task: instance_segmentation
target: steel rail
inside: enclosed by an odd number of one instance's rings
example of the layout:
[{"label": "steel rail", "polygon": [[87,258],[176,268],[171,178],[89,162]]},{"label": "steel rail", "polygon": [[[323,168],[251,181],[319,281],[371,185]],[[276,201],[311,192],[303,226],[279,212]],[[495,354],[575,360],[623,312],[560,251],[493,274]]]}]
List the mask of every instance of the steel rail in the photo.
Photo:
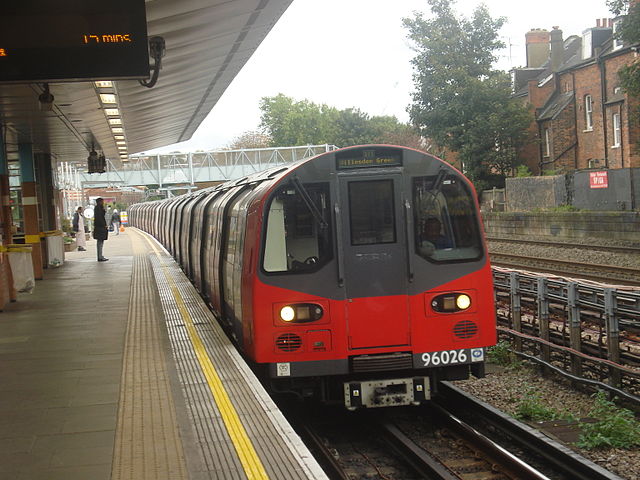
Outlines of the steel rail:
[{"label": "steel rail", "polygon": [[[628,278],[640,278],[640,270],[636,268],[596,264],[586,264],[562,260],[498,253],[490,253],[490,257],[492,265],[505,267],[509,268],[529,270],[546,273],[552,273],[556,275],[569,275],[598,282],[602,282],[603,278],[627,285],[638,285],[638,281],[629,280]],[[593,272],[589,273],[577,271],[580,267]],[[558,271],[558,267],[564,267],[568,269],[562,272]],[[605,278],[602,273],[598,274],[599,271],[608,274]],[[613,277],[609,276],[612,273],[617,275]]]},{"label": "steel rail", "polygon": [[412,440],[393,424],[387,421],[382,421],[379,426],[383,433],[387,444],[398,454],[423,478],[446,480],[458,480],[461,478],[454,474],[443,464],[425,450],[421,448]]},{"label": "steel rail", "polygon": [[307,446],[312,452],[315,458],[331,479],[350,480],[350,478],[345,472],[335,457],[322,440],[306,423],[300,422],[296,424],[296,430],[304,439]]},{"label": "steel rail", "polygon": [[485,419],[509,437],[518,442],[522,447],[534,452],[543,458],[560,473],[573,480],[623,480],[622,478],[586,459],[562,444],[548,437],[539,431],[528,426],[487,404],[469,395],[449,382],[444,381],[439,383],[439,395],[435,400],[443,409],[458,412],[473,412],[474,416]]},{"label": "steel rail", "polygon": [[640,247],[632,246],[620,246],[598,245],[574,244],[559,242],[536,240],[517,239],[501,237],[493,237],[487,236],[486,239],[489,242],[499,242],[519,244],[538,245],[562,248],[576,248],[583,247],[592,250],[599,250],[611,252],[631,253],[640,254]]}]

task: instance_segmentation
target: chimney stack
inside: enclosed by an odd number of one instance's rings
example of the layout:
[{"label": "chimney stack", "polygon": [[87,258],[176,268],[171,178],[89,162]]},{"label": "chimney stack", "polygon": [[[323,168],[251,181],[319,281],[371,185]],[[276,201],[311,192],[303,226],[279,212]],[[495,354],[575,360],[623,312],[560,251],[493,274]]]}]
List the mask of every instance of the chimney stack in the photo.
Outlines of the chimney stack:
[{"label": "chimney stack", "polygon": [[554,26],[550,34],[551,52],[551,67],[553,72],[557,72],[562,64],[564,59],[564,48],[562,30],[560,30],[558,26]]},{"label": "chimney stack", "polygon": [[527,67],[533,68],[537,68],[543,65],[549,58],[550,45],[550,38],[548,30],[539,29],[533,29],[525,34],[526,42]]}]

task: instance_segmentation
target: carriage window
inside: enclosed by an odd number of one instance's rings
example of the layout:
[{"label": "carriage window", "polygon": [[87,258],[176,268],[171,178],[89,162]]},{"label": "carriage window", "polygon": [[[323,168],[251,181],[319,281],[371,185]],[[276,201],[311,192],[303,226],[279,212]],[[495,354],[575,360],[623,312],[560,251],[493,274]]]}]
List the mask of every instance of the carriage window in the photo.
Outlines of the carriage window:
[{"label": "carriage window", "polygon": [[471,192],[462,179],[455,175],[450,174],[446,175],[442,174],[437,176],[419,177],[414,179],[413,190],[415,237],[415,243],[416,253],[426,259],[432,261],[457,261],[478,259],[482,254],[482,246],[476,211],[475,203]]},{"label": "carriage window", "polygon": [[288,185],[277,192],[269,203],[263,262],[263,267],[266,272],[298,272],[302,273],[315,270],[329,261],[332,256],[331,241],[332,235],[330,226],[331,222],[330,211],[329,184],[322,184]]},{"label": "carriage window", "polygon": [[396,239],[393,192],[393,180],[377,180],[375,181],[361,181],[349,183],[349,197],[351,245],[364,245],[390,243],[394,243]]}]

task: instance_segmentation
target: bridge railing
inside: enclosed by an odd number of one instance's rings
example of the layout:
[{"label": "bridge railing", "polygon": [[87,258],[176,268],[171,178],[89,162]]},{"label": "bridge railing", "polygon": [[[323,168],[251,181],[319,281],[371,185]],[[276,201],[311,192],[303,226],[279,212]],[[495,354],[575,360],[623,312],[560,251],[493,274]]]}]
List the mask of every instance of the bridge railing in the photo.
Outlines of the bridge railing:
[{"label": "bridge railing", "polygon": [[240,178],[246,175],[264,170],[274,166],[293,162],[329,151],[335,150],[337,146],[325,144],[286,147],[251,149],[164,153],[151,155],[143,154],[130,156],[130,161],[117,167],[109,162],[107,172],[99,174],[78,173],[83,187],[108,185],[127,186],[157,185],[161,187],[170,185],[225,181]]}]

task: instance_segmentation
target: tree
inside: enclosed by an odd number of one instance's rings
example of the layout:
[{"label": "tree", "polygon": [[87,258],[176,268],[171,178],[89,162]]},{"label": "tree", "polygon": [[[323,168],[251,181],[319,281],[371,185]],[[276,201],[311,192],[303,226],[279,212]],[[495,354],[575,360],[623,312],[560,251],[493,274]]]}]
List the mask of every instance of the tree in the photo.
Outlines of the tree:
[{"label": "tree", "polygon": [[404,23],[415,46],[416,55],[413,59],[415,90],[409,112],[413,123],[419,126],[423,137],[432,139],[439,145],[457,153],[465,174],[475,183],[478,190],[491,187],[510,171],[516,163],[516,150],[525,140],[532,117],[527,108],[512,97],[510,78],[506,73],[493,69],[492,65],[496,60],[495,52],[505,45],[498,39],[498,31],[505,22],[504,18],[493,19],[484,5],[475,9],[471,19],[457,17],[451,7],[454,2],[447,0],[427,0],[435,17],[427,19],[418,13],[414,19],[404,19]]},{"label": "tree", "polygon": [[261,126],[272,139],[272,146],[286,146],[330,143],[333,133],[332,129],[337,115],[337,109],[323,105],[318,105],[307,100],[297,101],[282,94],[272,97],[265,97],[261,99],[260,108],[262,112],[261,119]]},{"label": "tree", "polygon": [[[622,21],[616,34],[625,44],[630,45],[640,43],[640,5],[632,0],[611,0],[606,3],[612,12],[617,15],[626,15]],[[636,98],[640,97],[640,62],[636,61],[621,68],[618,72],[621,80],[621,85],[628,94]]]},{"label": "tree", "polygon": [[227,147],[231,150],[263,148],[268,148],[271,144],[272,141],[270,137],[258,131],[247,131],[234,139]]},{"label": "tree", "polygon": [[298,101],[279,93],[276,97],[263,97],[259,105],[262,111],[261,126],[272,140],[272,146],[285,146],[315,144],[332,144],[342,147],[374,143],[393,143],[422,149],[425,143],[413,127],[399,122],[395,116],[370,116],[357,108],[349,108],[341,110],[323,104],[319,105],[306,100]]}]

